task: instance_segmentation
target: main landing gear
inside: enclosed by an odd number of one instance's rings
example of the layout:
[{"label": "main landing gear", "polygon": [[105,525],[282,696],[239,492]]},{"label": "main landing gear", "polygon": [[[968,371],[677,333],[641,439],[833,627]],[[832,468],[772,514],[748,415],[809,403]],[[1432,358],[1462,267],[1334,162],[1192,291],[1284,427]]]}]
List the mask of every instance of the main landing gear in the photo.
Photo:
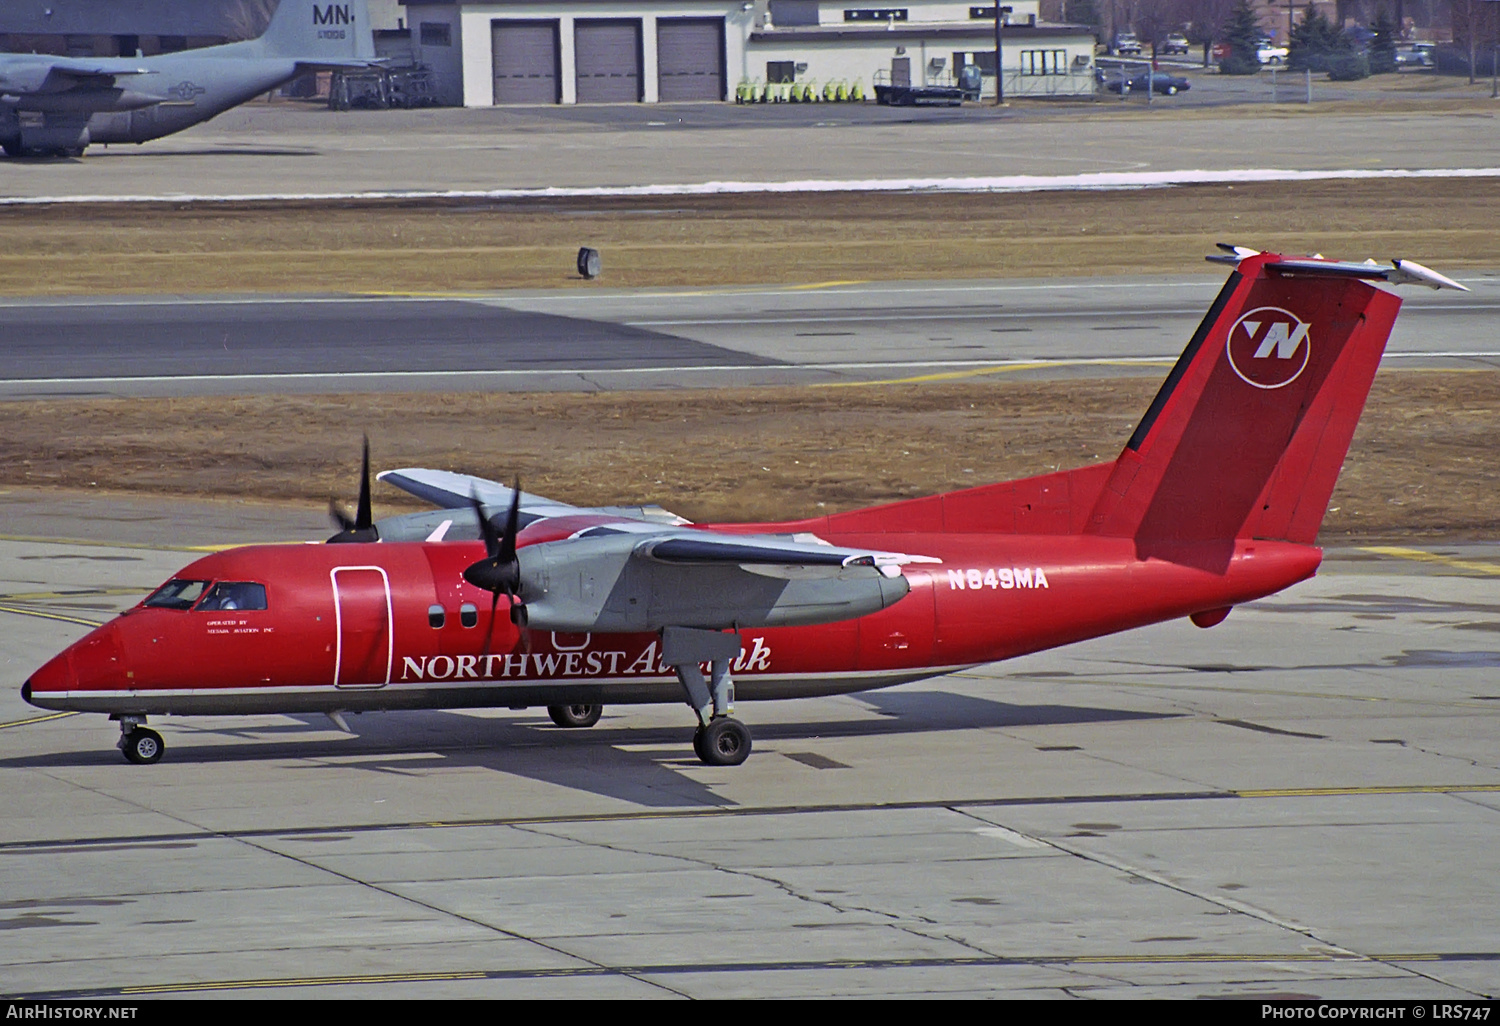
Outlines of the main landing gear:
[{"label": "main landing gear", "polygon": [[[732,717],[734,697],[731,666],[742,650],[738,636],[717,631],[672,627],[662,630],[662,661],[675,670],[689,706],[697,716],[699,723],[693,742],[694,751],[703,763],[714,766],[730,766],[742,764],[750,753],[752,745],[750,732],[744,724]],[[710,663],[710,676],[706,680],[699,664]]]},{"label": "main landing gear", "polygon": [[574,705],[552,705],[547,707],[548,715],[559,728],[586,728],[595,725],[601,717],[603,705],[576,704]]},{"label": "main landing gear", "polygon": [[158,733],[144,726],[145,716],[118,716],[122,733],[118,745],[127,761],[133,764],[154,764],[160,760],[165,750],[164,742]]}]

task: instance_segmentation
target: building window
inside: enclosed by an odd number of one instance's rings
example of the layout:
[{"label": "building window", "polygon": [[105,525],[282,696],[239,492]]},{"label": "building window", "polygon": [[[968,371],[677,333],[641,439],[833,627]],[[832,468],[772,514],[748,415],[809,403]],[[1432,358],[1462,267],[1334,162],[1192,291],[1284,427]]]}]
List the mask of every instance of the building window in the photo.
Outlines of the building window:
[{"label": "building window", "polygon": [[791,61],[768,61],[767,66],[767,84],[789,84],[795,82],[796,64]]},{"label": "building window", "polygon": [[874,22],[884,22],[899,21],[904,22],[908,20],[908,9],[882,8],[878,9],[845,9],[843,13],[844,21],[849,22],[869,21]]},{"label": "building window", "polygon": [[1053,50],[1024,50],[1020,52],[1020,74],[1024,76],[1063,75],[1068,72],[1067,51],[1060,49]]},{"label": "building window", "polygon": [[983,75],[990,76],[995,75],[995,55],[994,50],[989,51],[967,52],[953,52],[953,66],[956,74],[966,65],[973,65],[978,67]]},{"label": "building window", "polygon": [[447,23],[420,22],[420,45],[425,46],[451,46],[451,26]]}]

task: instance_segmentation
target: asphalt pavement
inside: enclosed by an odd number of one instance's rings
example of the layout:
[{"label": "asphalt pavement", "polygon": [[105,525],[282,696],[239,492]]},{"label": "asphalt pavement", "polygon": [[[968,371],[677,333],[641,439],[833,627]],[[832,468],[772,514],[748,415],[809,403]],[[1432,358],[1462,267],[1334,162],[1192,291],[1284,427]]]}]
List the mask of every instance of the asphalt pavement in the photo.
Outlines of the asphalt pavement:
[{"label": "asphalt pavement", "polygon": [[[1163,373],[1186,344],[1224,279],[1210,273],[1166,277],[858,283],[825,286],[664,290],[578,289],[435,296],[179,297],[0,301],[0,398],[44,395],[168,395],[358,391],[580,390],[873,381],[988,374],[1034,377]],[[1389,347],[1388,365],[1398,367],[1494,367],[1500,360],[1500,345],[1491,329],[1500,311],[1500,273],[1461,275],[1471,294],[1402,289],[1404,306]]]}]

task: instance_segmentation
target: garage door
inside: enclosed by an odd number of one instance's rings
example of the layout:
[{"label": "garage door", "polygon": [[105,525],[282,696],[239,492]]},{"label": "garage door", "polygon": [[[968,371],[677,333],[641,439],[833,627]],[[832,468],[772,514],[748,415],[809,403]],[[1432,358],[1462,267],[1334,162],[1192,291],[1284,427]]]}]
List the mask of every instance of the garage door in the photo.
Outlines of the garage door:
[{"label": "garage door", "polygon": [[725,100],[724,81],[724,18],[707,19],[658,19],[658,36],[659,97],[662,101],[685,100]]},{"label": "garage door", "polygon": [[558,23],[554,21],[494,21],[492,25],[492,48],[494,75],[494,103],[555,103],[560,101],[558,66]]},{"label": "garage door", "polygon": [[638,102],[642,99],[641,82],[641,22],[637,20],[577,20],[575,24],[575,53],[578,102]]}]

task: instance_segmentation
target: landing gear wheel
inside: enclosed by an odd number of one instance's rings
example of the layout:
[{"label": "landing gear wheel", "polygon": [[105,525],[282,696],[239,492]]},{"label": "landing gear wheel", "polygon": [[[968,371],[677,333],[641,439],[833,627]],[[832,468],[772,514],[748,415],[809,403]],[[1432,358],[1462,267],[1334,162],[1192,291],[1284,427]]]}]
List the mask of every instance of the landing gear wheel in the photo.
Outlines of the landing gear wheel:
[{"label": "landing gear wheel", "polygon": [[713,720],[696,734],[694,747],[701,761],[708,765],[719,766],[730,766],[742,764],[750,753],[752,744],[749,729],[742,723],[730,717],[721,717]]},{"label": "landing gear wheel", "polygon": [[159,734],[149,728],[138,728],[123,735],[121,748],[126,760],[134,764],[154,764],[160,760],[164,751],[164,744]]},{"label": "landing gear wheel", "polygon": [[573,705],[548,705],[548,714],[556,725],[563,728],[584,728],[594,726],[602,716],[602,705],[575,704]]}]

